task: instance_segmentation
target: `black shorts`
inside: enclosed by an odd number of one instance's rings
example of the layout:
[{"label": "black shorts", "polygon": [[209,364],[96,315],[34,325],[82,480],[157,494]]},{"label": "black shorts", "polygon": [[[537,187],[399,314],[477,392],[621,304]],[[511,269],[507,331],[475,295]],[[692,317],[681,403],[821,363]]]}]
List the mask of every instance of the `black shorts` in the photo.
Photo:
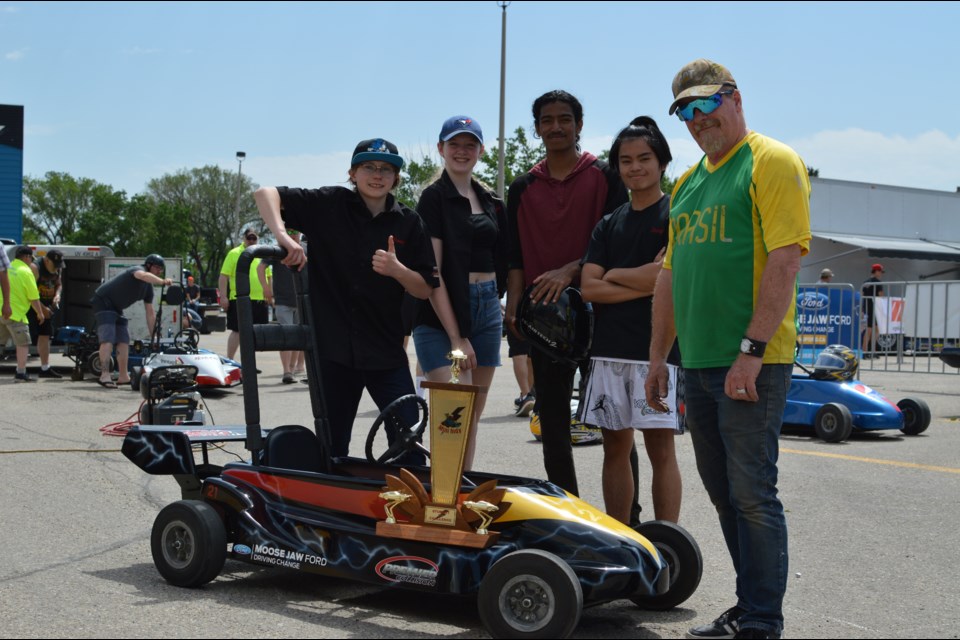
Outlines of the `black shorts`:
[{"label": "black shorts", "polygon": [[[251,301],[253,324],[267,324],[269,320],[269,311],[266,302],[261,300]],[[239,331],[237,311],[238,304],[236,300],[231,300],[227,312],[227,321],[226,326],[229,331]]]},{"label": "black shorts", "polygon": [[530,353],[530,343],[525,340],[522,340],[514,336],[514,335],[508,328],[507,332],[508,348],[508,357],[512,358],[518,356],[528,356]]},{"label": "black shorts", "polygon": [[[32,344],[37,344],[37,336],[53,336],[54,325],[58,314],[54,312],[53,317],[49,318],[41,325],[39,322],[35,311],[31,305],[27,315]],[[45,306],[52,309],[52,306],[41,302]]]}]

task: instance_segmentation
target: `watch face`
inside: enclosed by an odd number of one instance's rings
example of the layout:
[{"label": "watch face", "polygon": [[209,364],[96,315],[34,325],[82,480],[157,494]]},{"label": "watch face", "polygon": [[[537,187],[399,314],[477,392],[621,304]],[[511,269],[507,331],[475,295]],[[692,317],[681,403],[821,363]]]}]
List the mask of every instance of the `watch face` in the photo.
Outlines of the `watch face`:
[{"label": "watch face", "polygon": [[744,338],[741,343],[740,348],[741,353],[749,353],[751,350],[751,344],[748,339]]}]

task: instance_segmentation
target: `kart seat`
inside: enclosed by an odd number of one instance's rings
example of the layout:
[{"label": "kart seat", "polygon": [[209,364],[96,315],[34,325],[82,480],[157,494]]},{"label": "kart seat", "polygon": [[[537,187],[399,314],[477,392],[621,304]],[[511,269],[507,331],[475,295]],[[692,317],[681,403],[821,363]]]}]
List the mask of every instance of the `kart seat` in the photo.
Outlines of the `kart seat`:
[{"label": "kart seat", "polygon": [[312,430],[300,425],[284,425],[270,430],[265,439],[262,460],[262,465],[280,468],[319,473],[324,469],[320,441]]}]

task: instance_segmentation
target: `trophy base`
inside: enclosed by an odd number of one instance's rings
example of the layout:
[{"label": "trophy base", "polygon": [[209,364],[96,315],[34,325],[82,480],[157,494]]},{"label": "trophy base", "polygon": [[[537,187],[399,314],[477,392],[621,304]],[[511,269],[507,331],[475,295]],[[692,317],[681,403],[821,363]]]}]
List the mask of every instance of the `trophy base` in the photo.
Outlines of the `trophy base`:
[{"label": "trophy base", "polygon": [[498,532],[491,532],[485,535],[454,529],[412,524],[377,522],[376,533],[380,536],[440,544],[482,549],[486,548],[495,543],[499,536]]}]

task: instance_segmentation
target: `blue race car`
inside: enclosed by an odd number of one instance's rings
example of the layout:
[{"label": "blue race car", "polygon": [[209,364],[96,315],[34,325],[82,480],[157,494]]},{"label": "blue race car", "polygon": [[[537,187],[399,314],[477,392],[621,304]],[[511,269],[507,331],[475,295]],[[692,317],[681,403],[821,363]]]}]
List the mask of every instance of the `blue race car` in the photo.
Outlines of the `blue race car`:
[{"label": "blue race car", "polygon": [[840,442],[846,440],[854,430],[863,431],[897,429],[908,435],[918,435],[927,429],[931,421],[931,411],[926,402],[919,398],[904,398],[895,404],[881,394],[855,378],[859,363],[855,353],[844,345],[831,345],[818,355],[813,371],[806,370],[808,375],[796,374],[792,377],[783,418],[784,426],[813,427],[818,437],[828,442]]}]

